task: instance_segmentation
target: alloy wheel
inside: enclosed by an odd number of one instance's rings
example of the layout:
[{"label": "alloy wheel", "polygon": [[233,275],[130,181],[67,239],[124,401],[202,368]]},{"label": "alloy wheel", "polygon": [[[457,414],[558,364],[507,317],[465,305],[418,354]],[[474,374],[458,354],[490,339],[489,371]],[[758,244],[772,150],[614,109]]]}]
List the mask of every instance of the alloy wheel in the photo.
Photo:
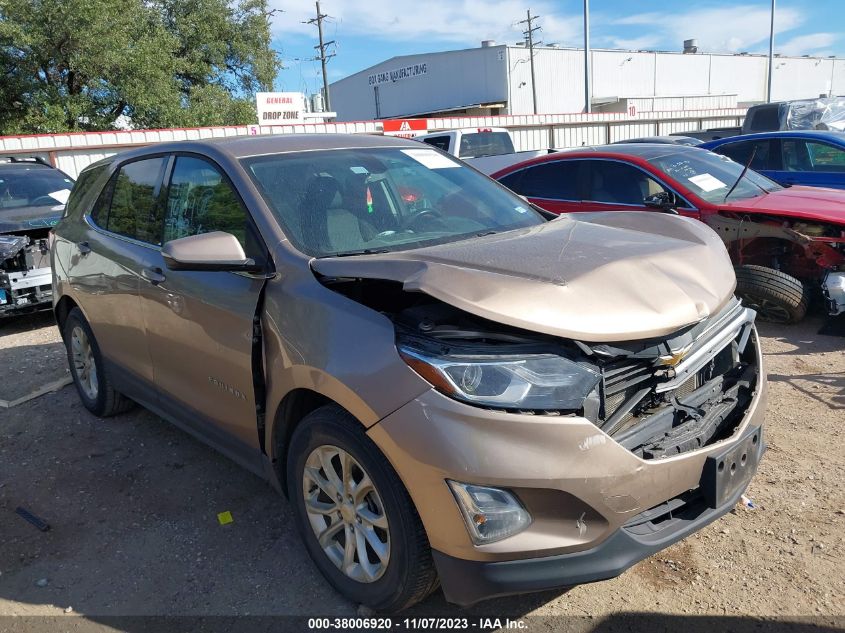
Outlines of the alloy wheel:
[{"label": "alloy wheel", "polygon": [[81,389],[89,399],[96,400],[99,389],[96,365],[90,341],[83,328],[77,325],[71,332],[71,349],[73,361],[73,369]]},{"label": "alloy wheel", "polygon": [[368,474],[351,454],[336,446],[322,445],[311,452],[304,466],[302,491],[308,520],[320,546],[335,566],[348,577],[361,583],[370,583],[379,579],[385,572],[390,558],[390,538],[388,522],[381,498]]}]

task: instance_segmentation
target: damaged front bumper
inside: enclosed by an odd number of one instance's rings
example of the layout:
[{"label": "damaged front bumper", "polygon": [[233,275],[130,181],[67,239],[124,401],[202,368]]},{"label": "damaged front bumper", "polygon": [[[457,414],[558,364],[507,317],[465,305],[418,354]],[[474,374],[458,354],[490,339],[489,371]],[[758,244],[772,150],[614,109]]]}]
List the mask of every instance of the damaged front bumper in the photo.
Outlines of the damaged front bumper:
[{"label": "damaged front bumper", "polygon": [[[698,422],[682,427],[695,429],[696,438],[675,438],[668,424],[665,445],[659,452],[642,442],[625,441],[625,436],[583,416],[485,410],[462,404],[432,389],[371,427],[368,433],[392,463],[411,494],[427,532],[447,600],[464,605],[495,596],[560,587],[614,577],[638,561],[679,540],[728,512],[748,485],[764,449],[761,430],[766,403],[766,384],[757,335],[743,318],[731,332],[750,337],[749,354],[753,356],[751,375],[731,377],[732,386],[747,394],[742,397],[710,380],[695,382],[694,389],[676,396],[672,416],[688,411]],[[531,524],[519,533],[496,542],[474,546],[446,481],[453,480],[506,489],[516,496],[531,516]],[[627,415],[624,426],[637,422],[659,430],[667,413]],[[724,421],[721,432],[707,442],[700,441],[705,428]],[[638,385],[630,386],[628,400],[636,397]],[[733,408],[730,418],[717,411]],[[707,366],[719,360],[714,355]]]},{"label": "damaged front bumper", "polygon": [[0,235],[0,317],[9,316],[23,312],[50,308],[52,298],[51,271],[49,253],[45,239],[33,239],[26,235]]},{"label": "damaged front bumper", "polygon": [[[536,558],[502,561],[476,561],[459,559],[438,551],[432,553],[448,601],[461,605],[469,605],[491,597],[552,589],[604,580],[617,576],[638,562],[664,549],[706,526],[730,511],[738,502],[756,468],[765,448],[760,427],[750,427],[742,438],[742,444],[753,446],[753,450],[741,453],[746,457],[740,468],[738,460],[730,463],[742,472],[731,472],[729,465],[720,473],[717,466],[724,460],[711,459],[719,476],[721,487],[715,478],[709,482],[713,490],[706,490],[703,484],[700,489],[672,499],[632,518],[595,547],[572,553]],[[717,506],[707,501],[722,487],[728,492]],[[705,479],[709,473],[705,467]]]}]

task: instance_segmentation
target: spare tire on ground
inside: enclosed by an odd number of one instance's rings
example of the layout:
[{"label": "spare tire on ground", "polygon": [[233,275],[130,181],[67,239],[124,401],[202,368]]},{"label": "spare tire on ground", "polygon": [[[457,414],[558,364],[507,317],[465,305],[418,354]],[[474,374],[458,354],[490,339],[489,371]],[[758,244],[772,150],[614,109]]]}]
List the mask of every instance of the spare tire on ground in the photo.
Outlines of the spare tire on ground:
[{"label": "spare tire on ground", "polygon": [[752,265],[744,265],[735,268],[737,283],[736,293],[742,300],[744,304],[757,311],[759,320],[777,323],[796,323],[802,320],[806,314],[809,302],[808,290],[800,280],[778,270],[762,266]]}]

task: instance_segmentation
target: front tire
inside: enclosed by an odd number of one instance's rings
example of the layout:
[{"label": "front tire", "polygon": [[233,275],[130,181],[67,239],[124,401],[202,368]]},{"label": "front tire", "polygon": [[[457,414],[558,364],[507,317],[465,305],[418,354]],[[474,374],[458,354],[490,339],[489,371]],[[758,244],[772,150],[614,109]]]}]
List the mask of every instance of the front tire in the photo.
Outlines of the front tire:
[{"label": "front tire", "polygon": [[63,325],[63,337],[67,352],[70,371],[79,396],[84,406],[93,414],[99,417],[110,417],[129,410],[134,405],[133,401],[124,396],[114,388],[104,370],[104,365],[98,344],[87,321],[79,308],[73,308],[69,313]]},{"label": "front tire", "polygon": [[760,320],[774,323],[791,324],[801,321],[807,313],[809,299],[807,290],[801,281],[781,271],[757,265],[746,265],[735,268],[737,283],[736,294],[742,299],[744,304],[757,311]]},{"label": "front tire", "polygon": [[287,465],[287,484],[299,531],[314,562],[333,587],[348,599],[380,611],[398,611],[423,599],[437,587],[437,577],[426,535],[411,499],[392,467],[364,432],[359,421],[337,405],[326,405],[307,415],[295,430],[289,446]]}]

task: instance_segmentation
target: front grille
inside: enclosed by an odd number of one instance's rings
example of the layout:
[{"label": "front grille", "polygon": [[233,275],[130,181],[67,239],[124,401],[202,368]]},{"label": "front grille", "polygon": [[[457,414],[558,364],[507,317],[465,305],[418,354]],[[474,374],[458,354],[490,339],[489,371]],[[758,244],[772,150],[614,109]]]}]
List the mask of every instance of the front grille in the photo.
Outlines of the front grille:
[{"label": "front grille", "polygon": [[671,368],[655,359],[619,359],[602,365],[598,426],[621,444],[644,458],[663,457],[699,447],[723,437],[725,429],[737,418],[741,419],[756,384],[756,356],[752,345],[746,346],[750,336],[753,313],[745,314],[735,311],[727,325],[709,328],[692,343],[680,363]]},{"label": "front grille", "polygon": [[608,420],[619,408],[623,404],[645,387],[647,383],[652,384],[654,380],[654,368],[647,363],[632,363],[628,361],[621,361],[606,366],[602,372],[602,418]]}]

